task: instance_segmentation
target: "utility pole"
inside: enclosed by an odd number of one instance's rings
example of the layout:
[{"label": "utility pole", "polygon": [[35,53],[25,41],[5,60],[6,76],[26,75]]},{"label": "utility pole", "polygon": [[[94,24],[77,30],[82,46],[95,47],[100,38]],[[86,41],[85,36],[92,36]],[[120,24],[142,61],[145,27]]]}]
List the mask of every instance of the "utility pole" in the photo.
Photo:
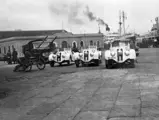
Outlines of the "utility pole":
[{"label": "utility pole", "polygon": [[157,37],[159,34],[159,28],[158,21],[158,17],[156,17],[155,22],[156,20],[157,32]]},{"label": "utility pole", "polygon": [[121,11],[119,11],[119,34],[121,37],[121,24],[122,26],[121,17]]}]

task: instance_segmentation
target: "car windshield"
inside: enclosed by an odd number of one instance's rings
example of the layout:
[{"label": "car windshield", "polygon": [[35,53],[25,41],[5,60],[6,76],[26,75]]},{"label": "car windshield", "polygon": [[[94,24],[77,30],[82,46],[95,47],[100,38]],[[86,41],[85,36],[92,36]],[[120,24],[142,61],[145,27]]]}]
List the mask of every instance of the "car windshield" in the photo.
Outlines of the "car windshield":
[{"label": "car windshield", "polygon": [[128,43],[130,42],[126,41],[115,41],[112,43],[112,47],[117,47],[124,46],[128,46]]}]

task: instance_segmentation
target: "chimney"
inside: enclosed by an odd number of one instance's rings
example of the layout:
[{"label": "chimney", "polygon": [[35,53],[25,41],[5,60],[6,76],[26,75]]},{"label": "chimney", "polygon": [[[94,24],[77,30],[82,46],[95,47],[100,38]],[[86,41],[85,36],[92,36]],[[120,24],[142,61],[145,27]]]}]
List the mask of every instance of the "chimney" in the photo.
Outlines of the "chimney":
[{"label": "chimney", "polygon": [[99,23],[98,24],[99,29],[98,33],[100,34],[101,33]]}]

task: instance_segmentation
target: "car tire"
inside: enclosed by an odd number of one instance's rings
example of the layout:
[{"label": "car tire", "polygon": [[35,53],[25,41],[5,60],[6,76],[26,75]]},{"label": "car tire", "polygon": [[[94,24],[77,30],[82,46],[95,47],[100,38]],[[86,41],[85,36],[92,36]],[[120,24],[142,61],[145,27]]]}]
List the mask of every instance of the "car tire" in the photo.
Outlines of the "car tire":
[{"label": "car tire", "polygon": [[75,60],[76,67],[79,67],[79,63],[80,65],[79,61],[80,60]]},{"label": "car tire", "polygon": [[71,60],[67,61],[67,65],[70,65],[70,61]]},{"label": "car tire", "polygon": [[110,64],[109,64],[107,60],[105,60],[105,66],[107,69],[111,69],[112,68]]},{"label": "car tire", "polygon": [[59,63],[59,66],[62,66],[62,63]]},{"label": "car tire", "polygon": [[85,68],[85,66],[84,62],[81,62],[83,68],[84,66]]},{"label": "car tire", "polygon": [[135,68],[135,60],[132,60],[131,62],[131,66],[129,67],[134,68]]},{"label": "car tire", "polygon": [[54,67],[54,63],[55,65],[54,61],[51,61],[50,63],[50,67]]},{"label": "car tire", "polygon": [[73,62],[72,56],[70,56],[70,62]]},{"label": "car tire", "polygon": [[99,66],[99,62],[101,61],[97,60],[95,62],[96,66]]}]

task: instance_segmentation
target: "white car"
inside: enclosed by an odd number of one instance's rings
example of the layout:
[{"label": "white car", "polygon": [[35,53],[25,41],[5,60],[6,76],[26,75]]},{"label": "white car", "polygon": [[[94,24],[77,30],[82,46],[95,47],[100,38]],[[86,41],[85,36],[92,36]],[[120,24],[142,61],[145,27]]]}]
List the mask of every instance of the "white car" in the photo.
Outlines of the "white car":
[{"label": "white car", "polygon": [[101,63],[101,51],[98,51],[96,46],[89,46],[89,48],[87,49],[81,49],[81,51],[79,52],[74,53],[74,60],[77,68],[78,66],[79,68],[79,66],[81,63],[83,67],[85,64],[95,63],[97,66]]},{"label": "white car", "polygon": [[72,52],[71,48],[65,48],[62,50],[57,49],[57,52],[55,53],[51,52],[49,56],[49,62],[51,67],[54,67],[54,64],[57,63],[60,65],[63,65],[61,64],[66,62],[69,66],[72,61]]},{"label": "white car", "polygon": [[111,68],[116,65],[120,65],[124,64],[124,65],[126,64],[132,66],[130,67],[135,67],[136,55],[135,49],[131,48],[130,44],[130,40],[126,39],[122,38],[124,39],[117,39],[113,41],[110,43],[110,47],[108,51],[107,49],[105,52],[105,67],[107,68]]}]

